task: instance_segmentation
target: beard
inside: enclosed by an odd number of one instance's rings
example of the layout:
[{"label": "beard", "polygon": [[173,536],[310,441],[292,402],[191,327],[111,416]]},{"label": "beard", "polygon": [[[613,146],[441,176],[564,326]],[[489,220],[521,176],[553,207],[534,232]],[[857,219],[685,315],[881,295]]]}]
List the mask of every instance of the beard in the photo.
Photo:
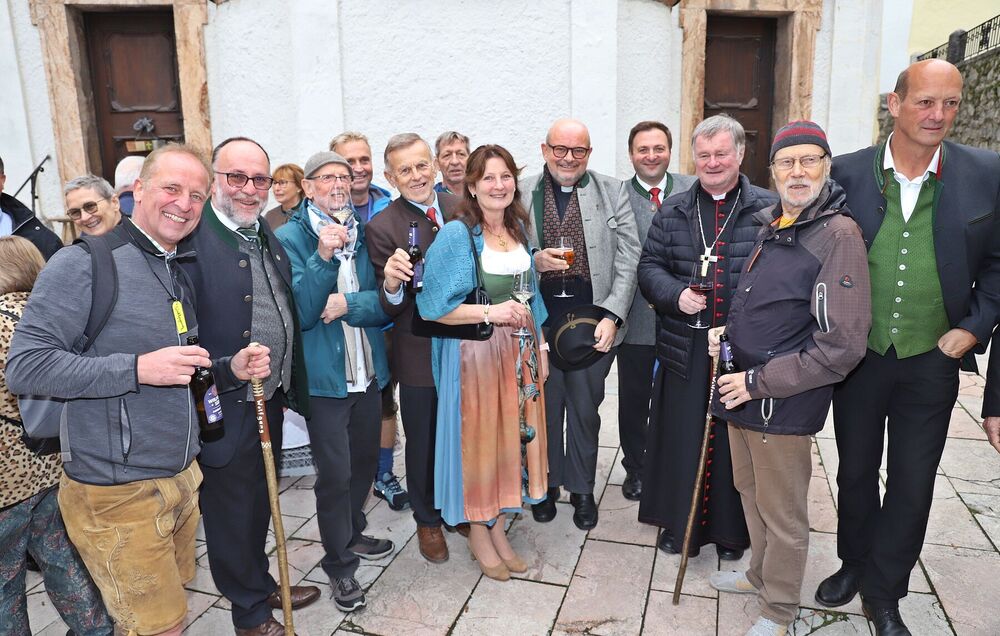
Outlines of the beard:
[{"label": "beard", "polygon": [[[251,210],[245,210],[237,207],[233,197],[225,189],[220,187],[213,198],[213,207],[239,226],[242,227],[248,227],[254,224],[267,202],[255,197],[255,209]],[[242,191],[238,196],[245,197]]]},{"label": "beard", "polygon": [[[789,207],[804,210],[813,205],[818,199],[823,189],[824,181],[810,182],[797,181],[793,183],[786,183],[783,187],[779,188],[779,193],[782,205],[785,209]],[[793,194],[790,190],[791,185],[809,185],[809,191],[799,194]]]}]

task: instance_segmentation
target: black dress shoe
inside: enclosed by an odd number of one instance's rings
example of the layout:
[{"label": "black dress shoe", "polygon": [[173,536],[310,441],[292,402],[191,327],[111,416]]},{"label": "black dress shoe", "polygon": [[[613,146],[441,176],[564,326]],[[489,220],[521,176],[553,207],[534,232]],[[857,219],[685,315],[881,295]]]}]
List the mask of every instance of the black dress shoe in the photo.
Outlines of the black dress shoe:
[{"label": "black dress shoe", "polygon": [[897,607],[886,608],[882,607],[872,607],[862,600],[862,606],[863,612],[867,619],[875,625],[876,632],[876,636],[911,636],[910,630],[905,626],[900,615]]},{"label": "black dress shoe", "polygon": [[634,473],[628,473],[622,485],[622,494],[627,500],[636,501],[640,500],[642,489],[642,482],[640,476]]},{"label": "black dress shoe", "polygon": [[658,539],[657,546],[659,549],[667,554],[679,554],[680,549],[674,546],[672,535],[665,530],[661,530],[660,535]]},{"label": "black dress shoe", "polygon": [[541,502],[536,504],[532,504],[532,516],[536,522],[545,523],[553,520],[557,513],[556,503],[560,496],[561,492],[559,487],[548,488],[546,499]]},{"label": "black dress shoe", "polygon": [[719,544],[716,544],[717,553],[719,558],[725,561],[738,561],[744,556],[744,549],[737,549],[729,548]]},{"label": "black dress shoe", "polygon": [[834,574],[822,581],[818,587],[815,596],[816,601],[822,606],[832,608],[844,605],[851,601],[860,590],[861,580],[861,572],[854,568],[843,566]]},{"label": "black dress shoe", "polygon": [[598,522],[598,511],[595,499],[593,494],[583,494],[571,493],[570,498],[570,502],[574,507],[575,511],[573,517],[573,521],[578,528],[585,531],[595,528]]}]

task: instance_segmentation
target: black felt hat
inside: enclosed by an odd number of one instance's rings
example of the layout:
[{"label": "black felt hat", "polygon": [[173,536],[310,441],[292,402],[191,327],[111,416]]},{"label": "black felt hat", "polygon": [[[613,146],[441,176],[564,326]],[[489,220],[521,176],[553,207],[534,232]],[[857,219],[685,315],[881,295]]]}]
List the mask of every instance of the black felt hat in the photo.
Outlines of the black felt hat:
[{"label": "black felt hat", "polygon": [[589,367],[607,353],[594,349],[596,325],[607,315],[606,310],[595,305],[582,305],[568,311],[554,320],[549,330],[548,341],[550,345],[549,361],[557,368],[564,371],[572,371]]}]

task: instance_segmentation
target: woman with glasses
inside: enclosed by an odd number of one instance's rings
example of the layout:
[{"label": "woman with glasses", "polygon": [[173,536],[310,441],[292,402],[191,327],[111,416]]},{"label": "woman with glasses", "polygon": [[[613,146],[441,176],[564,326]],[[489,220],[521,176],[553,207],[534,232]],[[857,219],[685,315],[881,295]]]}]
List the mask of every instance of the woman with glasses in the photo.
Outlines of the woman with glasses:
[{"label": "woman with glasses", "polygon": [[[452,526],[470,522],[469,545],[484,575],[503,581],[528,569],[527,563],[514,551],[505,534],[506,516],[520,512],[524,501],[535,503],[546,497],[548,464],[542,385],[548,376],[547,348],[540,329],[548,314],[539,294],[531,294],[536,276],[526,245],[530,219],[518,196],[517,178],[520,172],[508,150],[494,144],[478,147],[469,157],[458,219],[446,223],[426,253],[424,285],[416,300],[422,318],[450,325],[495,324],[492,336],[486,341],[439,338],[433,340],[433,372],[438,395],[434,493],[444,521]],[[470,304],[465,301],[475,285],[477,267],[481,267],[481,282],[490,300],[490,304]],[[515,289],[515,279],[524,277],[530,282]],[[527,335],[519,335],[514,329],[527,328]],[[511,298],[518,294],[525,305]]]},{"label": "woman with glasses", "polygon": [[71,180],[64,185],[66,213],[81,234],[102,235],[108,232],[120,222],[121,218],[119,199],[110,183],[100,177],[89,174]]},{"label": "woman with glasses", "polygon": [[295,164],[289,163],[278,166],[272,173],[273,182],[272,192],[278,205],[266,212],[264,217],[271,229],[276,230],[284,224],[304,207],[304,193],[302,183],[304,174],[302,168]]},{"label": "woman with glasses", "polygon": [[39,455],[25,445],[17,400],[7,389],[4,370],[13,331],[21,316],[36,278],[45,263],[40,252],[26,239],[15,236],[0,237],[0,591],[0,634],[30,634],[26,592],[26,566],[29,555],[38,563],[44,577],[46,592],[65,623],[79,636],[111,634],[113,627],[100,596],[78,554],[68,538],[57,501],[59,480],[62,474],[61,455],[57,452]]}]

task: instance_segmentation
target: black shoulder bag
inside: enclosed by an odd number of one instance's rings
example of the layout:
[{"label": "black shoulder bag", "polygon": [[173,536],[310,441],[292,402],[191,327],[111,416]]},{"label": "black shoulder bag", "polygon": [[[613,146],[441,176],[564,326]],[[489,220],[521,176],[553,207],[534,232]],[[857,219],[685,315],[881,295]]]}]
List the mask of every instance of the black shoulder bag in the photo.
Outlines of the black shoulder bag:
[{"label": "black shoulder bag", "polygon": [[[474,324],[448,325],[436,321],[424,320],[420,315],[419,310],[415,303],[411,332],[417,336],[429,338],[433,337],[483,341],[487,340],[493,335],[494,325],[483,322]],[[476,264],[475,275],[475,287],[464,300],[464,304],[475,304],[490,305],[490,300],[482,284],[481,275],[481,264],[478,252],[476,251],[471,229],[463,223],[468,233],[470,248]]]}]

